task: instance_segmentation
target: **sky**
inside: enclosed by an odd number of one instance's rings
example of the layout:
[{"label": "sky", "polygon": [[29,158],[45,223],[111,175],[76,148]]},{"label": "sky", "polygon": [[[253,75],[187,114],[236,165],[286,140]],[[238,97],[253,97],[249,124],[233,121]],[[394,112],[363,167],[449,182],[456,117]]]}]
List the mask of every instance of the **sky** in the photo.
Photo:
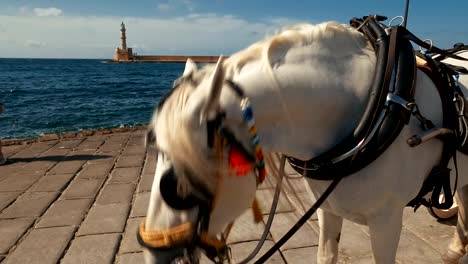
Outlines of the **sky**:
[{"label": "sky", "polygon": [[[142,0],[127,1],[115,0],[0,0],[0,58],[112,58],[116,47],[120,46],[120,22],[125,22],[127,30],[127,45],[140,55],[228,55],[240,50],[286,26],[298,23],[318,23],[326,21],[334,21],[347,24],[350,18],[373,14],[381,14],[391,18],[404,14],[405,0],[291,0],[287,1],[267,0]],[[431,39],[436,46],[447,48],[458,42],[468,43],[468,0],[411,0],[407,28],[423,39]]]}]

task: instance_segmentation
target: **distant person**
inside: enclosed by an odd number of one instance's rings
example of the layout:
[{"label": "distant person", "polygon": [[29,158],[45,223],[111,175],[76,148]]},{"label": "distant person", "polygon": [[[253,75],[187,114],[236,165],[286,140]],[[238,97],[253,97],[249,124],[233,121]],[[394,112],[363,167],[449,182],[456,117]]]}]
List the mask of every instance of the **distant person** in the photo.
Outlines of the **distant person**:
[{"label": "distant person", "polygon": [[[4,156],[1,149],[2,148],[1,139],[0,142],[0,165],[1,165],[5,164],[7,160]],[[3,106],[1,102],[0,103],[0,112],[1,114],[3,110]]]}]

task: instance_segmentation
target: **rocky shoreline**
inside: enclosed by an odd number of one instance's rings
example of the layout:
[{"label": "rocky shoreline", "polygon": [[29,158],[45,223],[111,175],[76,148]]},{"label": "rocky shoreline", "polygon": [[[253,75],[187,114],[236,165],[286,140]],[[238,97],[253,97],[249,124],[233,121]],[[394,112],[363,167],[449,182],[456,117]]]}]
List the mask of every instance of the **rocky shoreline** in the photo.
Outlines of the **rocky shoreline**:
[{"label": "rocky shoreline", "polygon": [[84,130],[77,132],[58,133],[46,134],[42,136],[38,137],[28,138],[6,139],[1,139],[1,144],[4,146],[17,145],[28,144],[38,142],[56,140],[67,138],[75,138],[86,137],[96,135],[104,135],[118,133],[128,132],[140,130],[145,130],[147,126],[136,126],[134,127],[112,128],[99,129],[93,130]]}]

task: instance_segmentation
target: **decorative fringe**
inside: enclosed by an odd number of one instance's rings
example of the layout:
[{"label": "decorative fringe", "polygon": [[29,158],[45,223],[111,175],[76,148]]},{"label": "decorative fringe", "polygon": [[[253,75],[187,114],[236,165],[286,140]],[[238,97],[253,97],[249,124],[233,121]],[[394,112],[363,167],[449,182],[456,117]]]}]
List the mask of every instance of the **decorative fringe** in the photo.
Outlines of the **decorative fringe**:
[{"label": "decorative fringe", "polygon": [[257,223],[261,222],[263,218],[263,216],[260,207],[256,198],[254,198],[252,205],[252,210],[254,218],[254,222]]}]

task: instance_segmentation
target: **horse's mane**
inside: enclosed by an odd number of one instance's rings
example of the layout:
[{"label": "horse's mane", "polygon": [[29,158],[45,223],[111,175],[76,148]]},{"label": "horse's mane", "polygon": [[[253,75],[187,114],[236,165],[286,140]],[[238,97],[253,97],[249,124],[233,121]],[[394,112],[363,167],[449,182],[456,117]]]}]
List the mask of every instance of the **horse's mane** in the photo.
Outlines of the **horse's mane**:
[{"label": "horse's mane", "polygon": [[[182,168],[175,167],[177,175],[182,178],[178,182],[182,184],[182,195],[188,191],[189,184],[183,180],[186,170],[197,173],[193,176],[198,176],[202,182],[206,182],[209,189],[214,190],[215,186],[213,180],[202,178],[208,175],[214,175],[225,169],[216,164],[214,157],[200,152],[199,141],[204,139],[193,139],[193,120],[188,120],[186,116],[182,116],[183,110],[197,83],[209,76],[213,69],[213,65],[208,65],[194,73],[192,81],[182,83],[167,99],[161,109],[156,111],[157,124],[154,118],[150,125],[158,134],[158,143],[164,144],[166,149],[170,149],[170,160]],[[225,77],[231,79],[236,75],[240,74],[244,66],[252,62],[260,62],[261,67],[266,67],[266,73],[276,82],[273,72],[272,65],[282,62],[285,51],[294,47],[305,46],[310,44],[330,41],[341,41],[345,43],[355,42],[356,46],[361,47],[367,45],[362,43],[362,35],[355,30],[335,22],[328,22],[315,25],[301,24],[285,28],[277,34],[256,43],[228,58],[223,65]]]},{"label": "horse's mane", "polygon": [[305,46],[314,43],[318,43],[332,41],[352,40],[358,46],[363,46],[362,39],[363,35],[353,28],[336,22],[325,22],[318,24],[298,24],[284,28],[273,36],[261,41],[255,43],[243,50],[234,54],[225,61],[224,65],[226,74],[230,77],[229,74],[235,74],[241,71],[243,67],[250,62],[256,61],[260,61],[269,68],[277,62],[282,60],[286,50],[299,46]]}]

